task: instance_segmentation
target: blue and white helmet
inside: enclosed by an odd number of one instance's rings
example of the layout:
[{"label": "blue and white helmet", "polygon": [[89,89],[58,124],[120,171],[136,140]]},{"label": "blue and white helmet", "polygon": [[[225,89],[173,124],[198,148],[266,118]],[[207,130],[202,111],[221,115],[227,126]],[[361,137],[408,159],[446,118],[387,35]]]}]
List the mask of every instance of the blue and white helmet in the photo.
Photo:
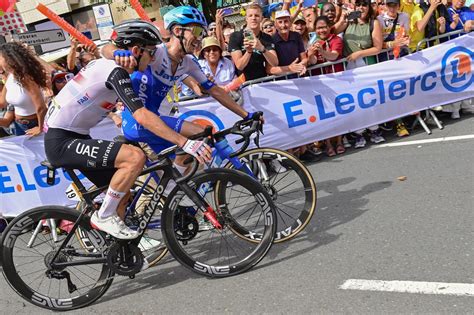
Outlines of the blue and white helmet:
[{"label": "blue and white helmet", "polygon": [[164,27],[168,30],[170,30],[172,26],[177,25],[184,25],[192,23],[196,23],[201,25],[202,27],[207,28],[207,22],[202,12],[195,8],[190,6],[179,6],[166,13],[163,17],[164,23]]}]

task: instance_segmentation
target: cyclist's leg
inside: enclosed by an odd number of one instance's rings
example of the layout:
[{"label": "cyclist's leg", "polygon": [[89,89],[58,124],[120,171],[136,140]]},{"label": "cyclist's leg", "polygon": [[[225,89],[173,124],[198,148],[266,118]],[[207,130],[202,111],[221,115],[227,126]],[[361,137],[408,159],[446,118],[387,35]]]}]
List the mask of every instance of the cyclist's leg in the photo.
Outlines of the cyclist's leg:
[{"label": "cyclist's leg", "polygon": [[109,159],[115,168],[117,169],[111,179],[110,184],[103,202],[97,214],[94,214],[91,220],[96,226],[114,236],[123,239],[132,239],[139,235],[138,233],[125,226],[120,218],[124,216],[125,208],[126,196],[142,169],[145,163],[145,155],[141,149],[131,145],[121,145],[120,149],[115,156],[109,156]]},{"label": "cyclist's leg", "polygon": [[[75,133],[64,130],[50,128],[45,137],[45,148],[46,154],[52,165],[80,170],[94,182],[100,186],[108,184],[107,180],[111,179],[111,184],[100,210],[102,219],[97,213],[93,214],[91,221],[100,229],[118,238],[136,238],[136,232],[126,227],[116,215],[117,207],[125,193],[129,190],[144,164],[145,158],[143,153],[140,149],[120,143],[97,139],[92,139],[88,136]],[[104,213],[110,215],[104,217]],[[103,172],[107,175],[102,177]]]}]

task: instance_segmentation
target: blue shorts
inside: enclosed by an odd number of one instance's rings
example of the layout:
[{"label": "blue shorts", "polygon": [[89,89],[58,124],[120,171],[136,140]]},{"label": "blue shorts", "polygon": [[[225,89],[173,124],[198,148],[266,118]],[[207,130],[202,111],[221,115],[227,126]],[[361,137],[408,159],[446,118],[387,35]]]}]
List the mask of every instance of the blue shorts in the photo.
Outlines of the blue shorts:
[{"label": "blue shorts", "polygon": [[[173,143],[159,137],[142,126],[137,123],[133,118],[133,116],[131,120],[129,115],[123,115],[122,131],[126,139],[137,142],[142,142],[146,143],[157,153],[174,145]],[[159,116],[167,126],[176,132],[180,133],[184,120],[178,119],[173,117],[163,116]]]}]

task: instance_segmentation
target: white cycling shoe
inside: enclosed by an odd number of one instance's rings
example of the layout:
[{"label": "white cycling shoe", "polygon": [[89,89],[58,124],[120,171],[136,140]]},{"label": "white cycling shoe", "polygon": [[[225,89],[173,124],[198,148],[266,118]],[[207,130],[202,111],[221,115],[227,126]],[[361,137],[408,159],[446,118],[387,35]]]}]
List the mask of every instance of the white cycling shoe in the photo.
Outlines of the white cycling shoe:
[{"label": "white cycling shoe", "polygon": [[129,228],[117,215],[113,215],[109,217],[105,218],[100,218],[97,211],[92,216],[90,221],[92,225],[98,229],[107,233],[116,238],[126,240],[135,239],[139,234],[138,232]]}]

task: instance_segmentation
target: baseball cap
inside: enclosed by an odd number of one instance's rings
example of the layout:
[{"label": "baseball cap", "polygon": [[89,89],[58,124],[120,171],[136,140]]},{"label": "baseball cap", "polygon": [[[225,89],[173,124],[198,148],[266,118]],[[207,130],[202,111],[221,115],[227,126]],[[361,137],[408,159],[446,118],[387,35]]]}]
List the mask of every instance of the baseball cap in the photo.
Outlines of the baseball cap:
[{"label": "baseball cap", "polygon": [[216,28],[216,22],[211,22],[208,27],[208,29],[215,28]]},{"label": "baseball cap", "polygon": [[287,17],[291,17],[291,16],[288,10],[280,10],[275,13],[275,19],[283,18]]},{"label": "baseball cap", "polygon": [[396,4],[400,4],[400,0],[385,0],[385,3],[388,4],[392,3]]},{"label": "baseball cap", "polygon": [[293,22],[293,23],[297,23],[299,21],[305,22],[306,24],[306,21],[302,14],[298,14],[294,21]]}]

